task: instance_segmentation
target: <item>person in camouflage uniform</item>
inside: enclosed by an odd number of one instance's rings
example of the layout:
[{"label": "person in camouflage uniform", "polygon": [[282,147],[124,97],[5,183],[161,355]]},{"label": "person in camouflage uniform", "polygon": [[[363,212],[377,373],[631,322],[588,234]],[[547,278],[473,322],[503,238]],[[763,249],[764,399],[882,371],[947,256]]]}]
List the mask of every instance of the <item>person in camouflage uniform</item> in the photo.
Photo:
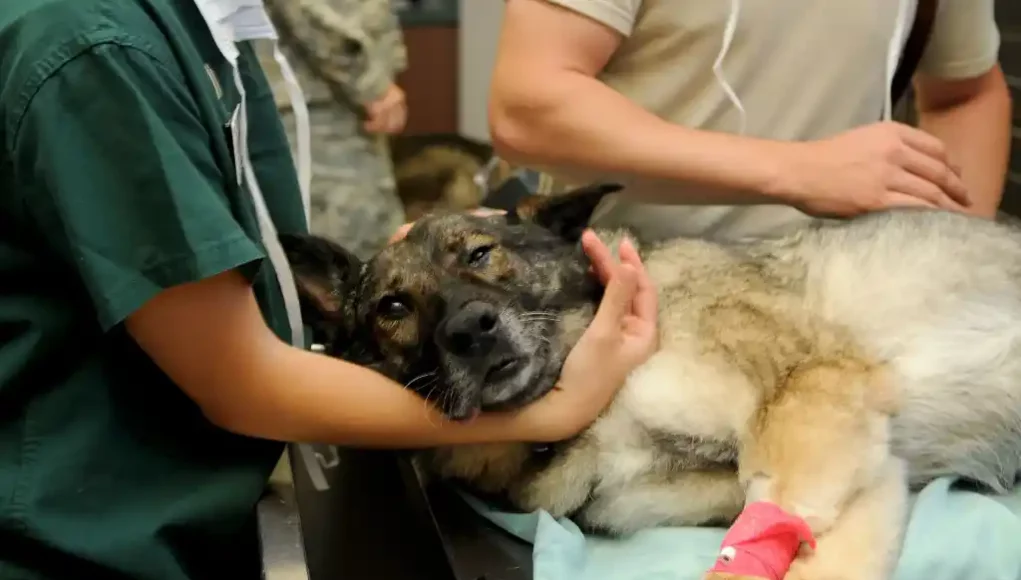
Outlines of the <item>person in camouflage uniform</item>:
[{"label": "person in camouflage uniform", "polygon": [[[405,220],[403,206],[397,196],[387,137],[403,130],[407,113],[404,92],[395,84],[395,77],[407,67],[407,54],[398,20],[389,0],[266,0],[266,6],[278,30],[282,51],[298,58],[293,59],[302,85],[309,97],[312,129],[313,178],[311,192],[311,229],[313,233],[328,237],[363,258],[377,251]],[[324,93],[330,97],[318,102],[315,95]]]}]

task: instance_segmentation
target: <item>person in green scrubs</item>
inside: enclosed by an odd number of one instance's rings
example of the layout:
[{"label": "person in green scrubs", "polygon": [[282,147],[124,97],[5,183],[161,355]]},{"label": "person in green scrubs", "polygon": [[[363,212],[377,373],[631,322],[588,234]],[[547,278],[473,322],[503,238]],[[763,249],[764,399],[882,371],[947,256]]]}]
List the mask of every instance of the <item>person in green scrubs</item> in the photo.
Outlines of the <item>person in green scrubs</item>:
[{"label": "person in green scrubs", "polygon": [[[0,336],[0,579],[239,579],[259,577],[253,509],[287,440],[375,447],[404,447],[508,440],[541,441],[570,437],[594,419],[633,368],[649,357],[655,346],[655,295],[633,250],[622,251],[620,264],[590,234],[584,243],[608,289],[598,317],[566,363],[560,391],[516,414],[488,414],[464,424],[447,422],[435,412],[424,413],[420,398],[370,370],[293,347],[282,338],[290,333],[279,283],[265,255],[252,198],[237,178],[230,120],[240,98],[231,72],[193,0],[8,0],[0,4]],[[271,93],[249,43],[241,43],[238,64],[246,95],[250,159],[273,220],[279,232],[305,232],[306,223],[295,169]],[[596,363],[601,373],[584,373]]]}]

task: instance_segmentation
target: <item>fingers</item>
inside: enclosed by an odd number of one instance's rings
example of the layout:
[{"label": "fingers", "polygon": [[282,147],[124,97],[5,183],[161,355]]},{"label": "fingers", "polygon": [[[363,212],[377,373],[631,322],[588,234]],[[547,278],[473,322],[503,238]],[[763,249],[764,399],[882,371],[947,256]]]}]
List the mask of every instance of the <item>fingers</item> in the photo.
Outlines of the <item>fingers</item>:
[{"label": "fingers", "polygon": [[638,286],[638,274],[634,267],[629,264],[621,264],[616,269],[607,286],[590,328],[619,331],[622,318],[631,313]]},{"label": "fingers", "polygon": [[367,120],[363,124],[363,128],[367,133],[374,134],[383,133],[386,127],[386,116],[380,112],[375,114],[370,114]]},{"label": "fingers", "polygon": [[393,106],[384,111],[381,115],[379,133],[395,134],[400,132],[403,128],[404,122],[401,111]]},{"label": "fingers", "polygon": [[[913,176],[932,185],[927,188],[929,197],[924,198],[943,207],[958,209],[962,205],[970,205],[970,200],[967,189],[959,174],[953,167],[934,158],[915,150],[911,150],[903,162],[903,168]],[[938,198],[947,198],[945,202],[937,202]]]},{"label": "fingers", "polygon": [[960,170],[950,162],[943,144],[939,139],[921,130],[911,127],[902,125],[900,131],[903,141],[910,149],[910,153],[904,161],[904,167],[910,172],[939,186],[945,194],[958,204],[965,206],[972,205],[967,189],[960,176]]},{"label": "fingers", "polygon": [[372,134],[391,133],[397,132],[393,129],[396,125],[393,119],[393,115],[388,111],[385,110],[369,117],[363,125],[365,131]]},{"label": "fingers", "polygon": [[628,240],[624,240],[619,251],[621,262],[634,268],[636,273],[636,291],[632,302],[633,314],[646,322],[654,322],[658,315],[658,296],[654,285],[646,270],[634,245]]},{"label": "fingers", "polygon": [[647,322],[654,322],[658,314],[658,297],[654,286],[641,260],[637,250],[630,240],[624,238],[618,249],[620,264],[614,258],[609,248],[591,231],[586,231],[582,237],[582,246],[592,263],[593,269],[600,280],[607,288],[607,293],[615,274],[619,275],[621,266],[627,266],[634,271],[635,278],[634,282],[635,286],[625,313],[630,313]]},{"label": "fingers", "polygon": [[597,315],[597,320],[603,312],[604,323],[618,323],[621,317],[628,315],[635,315],[644,322],[655,322],[658,312],[658,297],[654,286],[633,243],[627,239],[622,241],[619,248],[619,265],[607,246],[590,231],[586,231],[582,237],[582,245],[593,264],[593,268],[600,279],[607,287]]},{"label": "fingers", "polygon": [[401,103],[393,103],[383,100],[383,101],[371,104],[366,110],[367,120],[363,123],[363,127],[366,132],[375,134],[382,133],[394,134],[402,131],[406,123],[406,110]]},{"label": "fingers", "polygon": [[390,238],[388,243],[392,244],[405,238],[407,234],[413,226],[414,222],[403,224]]},{"label": "fingers", "polygon": [[930,208],[934,206],[931,203],[912,195],[894,192],[886,198],[886,207],[923,207]]},{"label": "fingers", "polygon": [[611,278],[616,262],[609,248],[590,230],[586,230],[583,234],[581,239],[582,247],[592,264],[592,268],[600,281],[604,286],[608,284]]},{"label": "fingers", "polygon": [[890,184],[889,189],[895,192],[916,198],[922,205],[930,207],[938,207],[950,210],[959,210],[961,206],[948,197],[940,187],[934,183],[915,174],[907,172],[900,172]]},{"label": "fingers", "polygon": [[392,125],[390,128],[390,132],[394,134],[402,132],[407,122],[407,108],[402,103],[396,106],[392,117]]},{"label": "fingers", "polygon": [[939,139],[926,132],[909,125],[898,123],[897,125],[902,140],[910,147],[946,165],[948,162],[944,145]]}]

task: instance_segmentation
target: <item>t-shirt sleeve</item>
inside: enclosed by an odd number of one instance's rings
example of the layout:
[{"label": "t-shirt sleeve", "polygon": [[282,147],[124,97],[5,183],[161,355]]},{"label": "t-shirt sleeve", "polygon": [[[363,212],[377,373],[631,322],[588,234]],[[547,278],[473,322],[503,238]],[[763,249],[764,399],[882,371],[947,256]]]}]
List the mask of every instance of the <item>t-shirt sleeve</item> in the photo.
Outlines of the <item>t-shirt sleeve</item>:
[{"label": "t-shirt sleeve", "polygon": [[641,4],[641,0],[546,0],[549,2],[571,10],[587,17],[613,29],[626,37],[631,35]]},{"label": "t-shirt sleeve", "polygon": [[988,71],[997,63],[1000,44],[1000,36],[994,15],[994,0],[939,0],[939,7],[928,44],[919,65],[919,72],[939,78],[952,79],[963,79],[978,76]]},{"label": "t-shirt sleeve", "polygon": [[114,327],[162,290],[262,260],[262,247],[248,236],[235,218],[224,189],[228,178],[217,165],[212,146],[217,136],[211,135],[181,71],[132,46],[110,43],[92,47],[63,63],[39,84],[25,88],[34,92],[14,124],[18,129],[10,146],[19,196],[53,255],[76,272],[94,305],[102,329]]}]

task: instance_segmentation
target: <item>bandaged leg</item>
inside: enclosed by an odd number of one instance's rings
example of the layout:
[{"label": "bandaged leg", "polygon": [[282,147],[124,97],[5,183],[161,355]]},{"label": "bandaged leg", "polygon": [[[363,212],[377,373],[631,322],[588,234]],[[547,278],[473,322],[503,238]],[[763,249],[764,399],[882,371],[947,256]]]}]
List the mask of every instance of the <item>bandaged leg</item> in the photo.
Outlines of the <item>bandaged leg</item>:
[{"label": "bandaged leg", "polygon": [[[797,545],[811,544],[812,535],[820,539],[838,522],[849,503],[861,492],[878,484],[891,460],[888,444],[888,414],[875,403],[886,403],[882,371],[860,361],[844,359],[804,365],[791,375],[776,398],[769,403],[743,445],[739,468],[747,497],[746,509],[771,514],[774,522],[761,533],[777,535],[775,548],[769,551],[769,561],[756,568],[744,568],[729,576],[770,580],[782,578],[795,557]],[[724,578],[733,573],[720,569],[710,573],[709,578]],[[769,512],[758,506],[759,502],[770,504],[775,508]],[[752,544],[764,542],[763,538],[752,538]],[[743,555],[735,546],[733,557]],[[783,554],[790,554],[790,559],[784,562]],[[754,553],[745,549],[748,559]]]},{"label": "bandaged leg", "polygon": [[884,472],[874,485],[861,491],[847,506],[831,529],[819,538],[816,551],[797,557],[785,580],[882,580],[892,577],[902,545],[908,505],[908,492],[905,469],[900,460],[891,458]]},{"label": "bandaged leg", "polygon": [[814,550],[816,541],[807,523],[799,517],[786,512],[774,504],[767,502],[756,502],[746,506],[729,530],[723,541],[715,566],[710,571],[709,578],[760,578],[770,580],[782,580],[802,545]]}]

